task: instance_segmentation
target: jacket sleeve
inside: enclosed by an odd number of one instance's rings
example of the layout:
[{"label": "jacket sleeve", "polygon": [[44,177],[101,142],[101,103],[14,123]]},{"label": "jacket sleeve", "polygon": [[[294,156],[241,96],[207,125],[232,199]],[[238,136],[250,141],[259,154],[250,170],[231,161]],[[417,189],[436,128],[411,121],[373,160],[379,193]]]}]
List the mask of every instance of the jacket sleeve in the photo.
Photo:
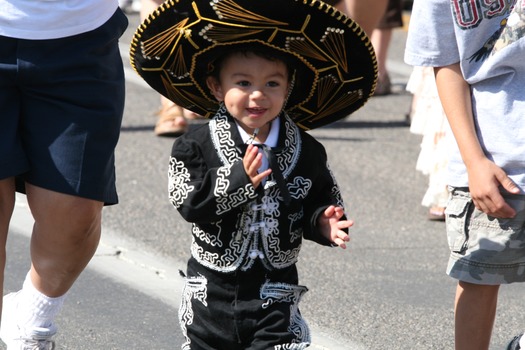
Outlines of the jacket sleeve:
[{"label": "jacket sleeve", "polygon": [[257,197],[255,190],[244,170],[242,160],[223,166],[216,157],[214,149],[210,147],[206,148],[206,143],[200,142],[194,139],[184,137],[185,135],[175,141],[170,159],[168,179],[169,185],[169,199],[185,220],[189,222],[202,223],[216,222],[225,216],[231,214],[243,205]]},{"label": "jacket sleeve", "polygon": [[314,179],[312,189],[306,198],[304,203],[305,219],[305,225],[303,229],[303,238],[311,240],[322,245],[331,246],[335,245],[323,236],[318,225],[318,219],[327,207],[331,205],[339,206],[344,208],[344,205],[340,190],[327,161],[327,157],[324,149],[321,145],[321,152],[319,162],[319,170]]}]

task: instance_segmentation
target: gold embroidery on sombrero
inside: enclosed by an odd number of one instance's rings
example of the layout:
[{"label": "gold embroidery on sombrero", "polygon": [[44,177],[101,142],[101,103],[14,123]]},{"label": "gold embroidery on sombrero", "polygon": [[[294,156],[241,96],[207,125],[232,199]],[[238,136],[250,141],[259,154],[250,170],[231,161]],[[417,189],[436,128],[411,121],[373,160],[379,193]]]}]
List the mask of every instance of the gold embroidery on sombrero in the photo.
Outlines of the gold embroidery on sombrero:
[{"label": "gold embroidery on sombrero", "polygon": [[326,48],[330,53],[330,56],[347,74],[348,70],[347,51],[345,46],[344,37],[344,30],[338,28],[328,27],[320,41],[323,43]]},{"label": "gold embroidery on sombrero", "polygon": [[187,108],[197,105],[206,109],[207,110],[212,110],[216,109],[216,103],[205,98],[200,95],[193,94],[183,89],[177,89],[177,87],[185,84],[177,84],[163,76],[160,76],[165,89],[168,99],[172,100],[183,101],[187,102],[183,105]]},{"label": "gold embroidery on sombrero", "polygon": [[171,75],[178,79],[181,79],[189,75],[186,62],[184,56],[182,52],[182,46],[178,46],[175,52],[169,56],[173,57],[171,64],[166,67],[166,71]]},{"label": "gold embroidery on sombrero", "polygon": [[309,122],[328,117],[332,114],[338,112],[364,98],[362,89],[360,89],[349,91],[344,94],[338,95],[339,91],[343,89],[344,85],[350,82],[359,80],[363,78],[358,78],[354,80],[343,82],[342,85],[335,76],[331,74],[320,78],[317,88],[318,93],[315,107],[315,111],[311,110],[304,106],[300,106],[299,109],[303,112],[302,115],[294,115],[294,121],[300,125],[304,122]]},{"label": "gold embroidery on sombrero", "polygon": [[[187,35],[185,27],[189,19],[186,18],[164,31],[146,40],[140,42],[141,51],[144,58],[148,60],[158,60],[164,55],[166,51],[171,51],[173,47],[182,37]],[[189,75],[181,46],[179,46],[173,54],[173,52],[169,54],[164,62],[157,68],[143,68],[146,71],[164,70],[177,79],[181,79]]]},{"label": "gold embroidery on sombrero", "polygon": [[225,42],[234,41],[240,39],[244,37],[250,37],[254,35],[264,31],[264,29],[239,31],[238,28],[232,28],[220,26],[209,24],[198,33],[205,39],[211,42],[217,43],[218,42]]},{"label": "gold embroidery on sombrero", "polygon": [[320,54],[318,50],[315,49],[306,41],[304,36],[299,36],[295,37],[286,37],[286,48],[296,52],[305,56],[311,57],[318,60],[323,61],[328,61],[326,57]]},{"label": "gold embroidery on sombrero", "polygon": [[317,89],[318,89],[318,93],[317,106],[322,106],[329,98],[333,96],[333,93],[336,89],[340,82],[333,74],[330,74],[320,78]]},{"label": "gold embroidery on sombrero", "polygon": [[219,2],[213,2],[212,5],[213,8],[217,14],[218,18],[234,22],[240,22],[261,24],[276,25],[278,26],[287,25],[287,23],[276,21],[247,10],[239,5],[234,1],[228,0],[224,0]]},{"label": "gold embroidery on sombrero", "polygon": [[[325,103],[324,106],[315,106],[319,108],[315,112],[302,106],[298,108],[303,112],[299,115],[295,115],[294,122],[303,128],[307,129],[309,128],[303,124],[314,122],[317,120],[325,118],[329,119],[331,115],[355,103],[363,98],[363,91],[360,89],[351,91],[339,96],[335,99],[329,100],[329,103]],[[336,92],[331,95],[327,95],[330,97],[337,96]],[[342,89],[340,87],[335,90],[338,91]]]},{"label": "gold embroidery on sombrero", "polygon": [[335,113],[355,103],[359,100],[363,98],[363,94],[361,89],[353,91],[349,91],[346,95],[341,95],[335,100],[331,100],[330,103],[323,108],[319,110],[315,117],[311,118],[310,121],[315,121],[319,119],[326,118]]},{"label": "gold embroidery on sombrero", "polygon": [[150,60],[155,59],[159,59],[159,57],[163,55],[166,50],[171,50],[173,43],[177,42],[184,33],[183,29],[188,21],[187,17],[173,26],[146,40],[140,42],[141,50],[143,57]]}]

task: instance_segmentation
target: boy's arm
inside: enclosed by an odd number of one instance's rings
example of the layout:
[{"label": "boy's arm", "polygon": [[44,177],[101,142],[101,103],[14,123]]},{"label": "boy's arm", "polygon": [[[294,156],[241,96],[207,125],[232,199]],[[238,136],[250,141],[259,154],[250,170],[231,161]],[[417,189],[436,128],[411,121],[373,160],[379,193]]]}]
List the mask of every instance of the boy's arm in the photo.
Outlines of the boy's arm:
[{"label": "boy's arm", "polygon": [[[323,146],[316,141],[314,143],[315,152],[313,149],[306,149],[304,153],[309,155],[308,160],[308,164],[325,164],[325,166],[319,167],[315,167],[317,174],[312,177],[312,187],[303,202],[304,216],[308,218],[303,228],[303,237],[322,245],[331,246],[339,246],[345,250],[346,244],[349,240],[348,232],[348,228],[353,225],[353,221],[346,218],[343,209],[344,205],[340,190],[335,178],[328,165],[326,152]],[[319,158],[315,155],[320,151]]]},{"label": "boy's arm", "polygon": [[468,173],[469,190],[476,208],[492,216],[499,218],[508,218],[516,215],[515,210],[506,203],[500,193],[500,186],[512,193],[520,193],[517,187],[502,169],[486,157],[478,139],[474,123],[470,87],[463,77],[459,63],[448,66],[435,68],[436,83],[442,105],[457,143]]},{"label": "boy's arm", "polygon": [[186,221],[197,223],[208,223],[215,222],[229,215],[235,215],[238,208],[257,197],[258,193],[245,172],[243,162],[238,161],[226,166],[221,165],[219,161],[214,159],[214,155],[210,149],[203,150],[200,141],[182,137],[177,139],[174,143],[170,160],[169,175],[169,196],[172,203]]}]

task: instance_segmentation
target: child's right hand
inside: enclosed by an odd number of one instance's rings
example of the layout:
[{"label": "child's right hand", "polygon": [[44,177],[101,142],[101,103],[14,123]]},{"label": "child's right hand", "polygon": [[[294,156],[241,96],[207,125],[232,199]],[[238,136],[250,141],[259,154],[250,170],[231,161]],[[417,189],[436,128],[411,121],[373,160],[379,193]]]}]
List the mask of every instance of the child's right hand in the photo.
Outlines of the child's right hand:
[{"label": "child's right hand", "polygon": [[516,185],[507,175],[504,170],[488,159],[486,158],[475,162],[468,168],[469,180],[469,190],[474,204],[477,209],[482,211],[488,215],[498,218],[511,218],[515,216],[516,212],[504,199],[500,192],[500,186],[510,193],[517,194],[521,191]]},{"label": "child's right hand", "polygon": [[243,159],[244,168],[255,189],[259,186],[263,179],[271,174],[271,169],[267,169],[261,173],[258,173],[258,169],[262,166],[262,154],[258,153],[258,148],[251,143],[247,148],[246,153]]}]

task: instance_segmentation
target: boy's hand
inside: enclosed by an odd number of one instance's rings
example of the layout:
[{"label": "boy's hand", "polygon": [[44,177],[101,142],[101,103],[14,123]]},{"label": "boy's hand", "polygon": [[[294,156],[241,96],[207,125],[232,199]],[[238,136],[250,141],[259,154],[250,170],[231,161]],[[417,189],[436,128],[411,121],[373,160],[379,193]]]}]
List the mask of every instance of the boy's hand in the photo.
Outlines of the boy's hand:
[{"label": "boy's hand", "polygon": [[268,169],[259,174],[258,171],[262,164],[262,154],[259,153],[257,147],[251,144],[247,148],[246,153],[243,159],[244,168],[255,189],[259,186],[263,179],[267,177],[271,173],[271,169]]},{"label": "boy's hand", "polygon": [[331,242],[336,244],[343,249],[346,249],[346,242],[350,242],[350,236],[342,230],[350,227],[354,224],[352,220],[340,220],[344,214],[343,208],[330,205],[318,219],[318,224],[320,228],[323,235]]},{"label": "boy's hand", "polygon": [[486,159],[473,163],[468,170],[469,178],[469,190],[476,208],[491,216],[498,218],[511,218],[515,216],[516,212],[504,199],[500,192],[500,186],[510,193],[518,194],[520,190],[501,168],[491,161]]}]

